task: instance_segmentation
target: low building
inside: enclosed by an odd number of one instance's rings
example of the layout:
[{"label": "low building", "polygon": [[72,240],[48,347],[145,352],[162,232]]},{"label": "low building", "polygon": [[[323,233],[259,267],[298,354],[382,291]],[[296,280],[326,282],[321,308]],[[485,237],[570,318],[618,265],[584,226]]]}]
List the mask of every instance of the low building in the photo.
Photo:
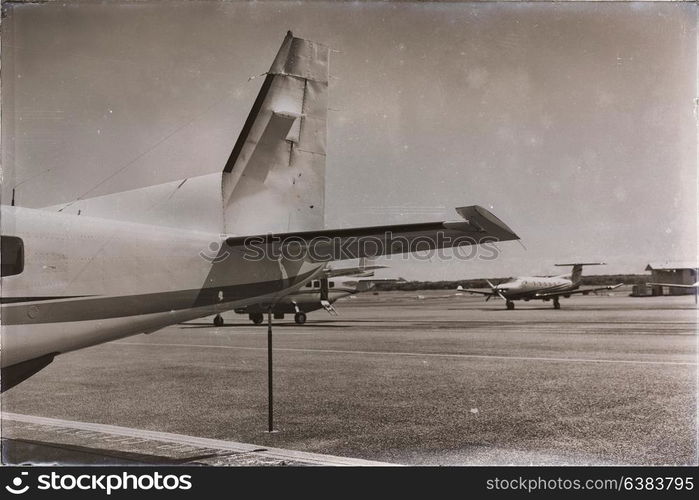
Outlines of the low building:
[{"label": "low building", "polygon": [[643,284],[634,284],[632,287],[632,291],[630,296],[635,297],[646,297],[652,295],[652,287],[645,283]]},{"label": "low building", "polygon": [[[687,285],[691,285],[697,282],[697,271],[698,267],[696,262],[667,262],[663,263],[649,263],[644,270],[652,272],[648,282]],[[695,293],[694,289],[688,288],[665,287],[659,286],[652,286],[652,295],[691,295]]]}]

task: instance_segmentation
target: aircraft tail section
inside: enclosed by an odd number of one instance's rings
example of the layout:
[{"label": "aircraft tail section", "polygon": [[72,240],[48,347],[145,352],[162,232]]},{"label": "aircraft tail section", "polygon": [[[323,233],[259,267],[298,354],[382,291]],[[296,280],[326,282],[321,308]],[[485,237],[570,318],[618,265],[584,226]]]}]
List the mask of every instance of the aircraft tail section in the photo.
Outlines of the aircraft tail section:
[{"label": "aircraft tail section", "polygon": [[595,263],[575,263],[557,264],[554,265],[558,266],[572,266],[571,273],[561,276],[571,279],[572,283],[576,284],[580,282],[582,278],[582,274],[583,266],[598,265],[606,265],[606,263],[599,262]]},{"label": "aircraft tail section", "polygon": [[301,231],[322,229],[324,225],[324,187],[326,147],[326,128],[329,49],[323,45],[296,37],[288,32],[267,74],[247,119],[224,167],[222,184],[224,232],[236,234],[252,234],[282,231]]},{"label": "aircraft tail section", "polygon": [[251,234],[317,230],[324,229],[324,209],[328,65],[329,47],[296,37],[288,32],[269,70],[222,171],[92,198],[79,198],[71,202],[45,208],[68,213],[218,233]]},{"label": "aircraft tail section", "polygon": [[378,260],[374,257],[368,257],[364,256],[366,257],[361,257],[359,260],[359,268],[363,271],[367,271],[372,269],[376,269],[378,267],[382,267],[380,266],[376,266],[376,260]]}]

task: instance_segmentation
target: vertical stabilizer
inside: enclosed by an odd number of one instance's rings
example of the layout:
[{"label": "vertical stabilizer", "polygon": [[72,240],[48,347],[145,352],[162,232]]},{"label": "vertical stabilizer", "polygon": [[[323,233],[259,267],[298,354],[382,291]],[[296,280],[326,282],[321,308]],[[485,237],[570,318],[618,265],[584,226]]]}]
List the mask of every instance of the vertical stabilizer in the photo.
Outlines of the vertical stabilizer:
[{"label": "vertical stabilizer", "polygon": [[222,188],[225,232],[237,235],[322,229],[324,225],[324,194],[328,73],[328,48],[320,44],[295,37],[288,32],[270,68],[223,171]]},{"label": "vertical stabilizer", "polygon": [[554,265],[558,266],[572,266],[572,270],[570,274],[566,275],[562,275],[562,277],[565,277],[571,280],[573,284],[579,284],[582,279],[582,274],[583,266],[600,265],[606,265],[606,263],[600,262],[593,262],[589,263],[577,263],[557,264]]},{"label": "vertical stabilizer", "polygon": [[374,269],[380,267],[385,267],[383,266],[376,266],[377,259],[374,257],[361,257],[359,260],[359,270],[364,271]]}]

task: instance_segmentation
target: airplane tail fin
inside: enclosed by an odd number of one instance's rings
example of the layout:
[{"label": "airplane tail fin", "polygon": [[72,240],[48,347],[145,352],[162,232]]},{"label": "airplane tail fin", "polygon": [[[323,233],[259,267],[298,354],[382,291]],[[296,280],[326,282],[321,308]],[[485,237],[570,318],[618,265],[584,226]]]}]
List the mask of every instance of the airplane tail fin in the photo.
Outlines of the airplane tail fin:
[{"label": "airplane tail fin", "polygon": [[267,74],[223,171],[222,183],[224,232],[236,234],[253,234],[283,231],[298,231],[322,229],[324,225],[324,193],[328,72],[329,48],[323,45],[296,37],[288,32]]},{"label": "airplane tail fin", "polygon": [[555,266],[572,266],[571,274],[561,275],[569,278],[574,283],[578,283],[581,281],[582,275],[583,266],[598,265],[606,265],[606,263],[600,262],[594,263],[575,263],[555,264]]},{"label": "airplane tail fin", "polygon": [[376,257],[361,257],[359,260],[359,269],[362,271],[367,271],[386,266],[376,266]]}]

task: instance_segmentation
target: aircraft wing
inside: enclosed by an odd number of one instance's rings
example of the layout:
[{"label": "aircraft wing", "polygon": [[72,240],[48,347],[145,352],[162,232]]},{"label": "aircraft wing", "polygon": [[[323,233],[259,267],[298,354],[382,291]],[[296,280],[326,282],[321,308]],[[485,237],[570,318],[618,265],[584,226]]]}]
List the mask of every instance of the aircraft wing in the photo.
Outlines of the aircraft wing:
[{"label": "aircraft wing", "polygon": [[419,294],[415,296],[411,297],[412,298],[419,300],[430,300],[445,299],[447,298],[452,299],[455,297],[459,296],[458,292],[456,292],[452,294],[432,295],[425,295]]},{"label": "aircraft wing", "polygon": [[372,266],[356,267],[346,268],[328,269],[325,273],[327,278],[339,277],[342,276],[349,276],[365,274],[370,275],[368,272],[380,269],[388,268],[390,266],[380,265],[370,265]]},{"label": "aircraft wing", "polygon": [[458,292],[465,292],[473,294],[478,294],[486,296],[491,296],[496,297],[499,295],[491,290],[483,289],[465,289],[461,288],[463,289],[457,289]]},{"label": "aircraft wing", "polygon": [[681,284],[661,283],[647,283],[647,285],[654,286],[662,286],[678,288],[688,288],[686,289],[693,288],[699,288],[699,283],[689,284]]},{"label": "aircraft wing", "polygon": [[228,246],[243,253],[244,257],[252,260],[266,258],[278,258],[282,256],[320,262],[378,256],[399,253],[405,253],[491,242],[520,239],[507,225],[487,210],[479,206],[456,208],[462,220],[352,228],[345,229],[310,231],[230,237],[225,240]]},{"label": "aircraft wing", "polygon": [[403,278],[363,278],[363,277],[358,280],[362,282],[381,283],[403,283],[407,281]]},{"label": "aircraft wing", "polygon": [[357,281],[356,288],[357,286],[357,292],[365,292],[370,290],[374,288],[376,284],[383,283],[401,283],[406,281],[402,278],[362,278]]},{"label": "aircraft wing", "polygon": [[544,293],[540,293],[536,294],[536,298],[551,298],[576,294],[581,294],[586,295],[593,292],[607,290],[612,290],[618,288],[624,284],[620,283],[612,286],[608,286],[592,288],[579,289],[571,291],[567,291]]}]

